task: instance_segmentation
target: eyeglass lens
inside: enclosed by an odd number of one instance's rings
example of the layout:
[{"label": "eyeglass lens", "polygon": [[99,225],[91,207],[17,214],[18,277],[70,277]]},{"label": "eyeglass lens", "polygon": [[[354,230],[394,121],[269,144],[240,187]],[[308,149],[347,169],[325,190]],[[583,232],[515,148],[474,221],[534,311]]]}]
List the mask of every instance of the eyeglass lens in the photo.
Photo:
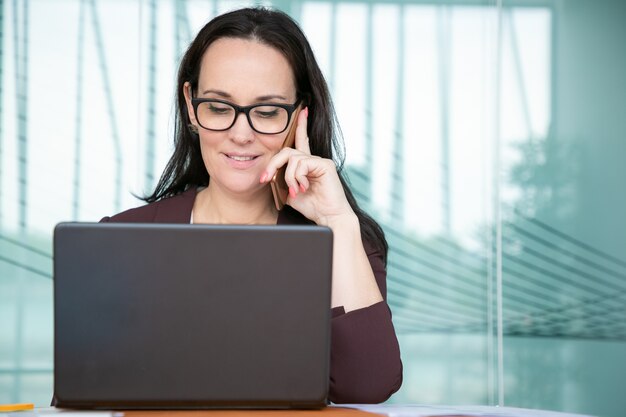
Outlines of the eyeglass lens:
[{"label": "eyeglass lens", "polygon": [[[251,108],[249,114],[252,128],[259,132],[270,134],[282,132],[287,126],[289,118],[289,114],[287,110],[281,107],[270,105],[261,105]],[[233,107],[227,104],[218,102],[200,102],[197,108],[197,117],[200,125],[208,129],[215,130],[225,130],[232,126],[237,113]]]}]

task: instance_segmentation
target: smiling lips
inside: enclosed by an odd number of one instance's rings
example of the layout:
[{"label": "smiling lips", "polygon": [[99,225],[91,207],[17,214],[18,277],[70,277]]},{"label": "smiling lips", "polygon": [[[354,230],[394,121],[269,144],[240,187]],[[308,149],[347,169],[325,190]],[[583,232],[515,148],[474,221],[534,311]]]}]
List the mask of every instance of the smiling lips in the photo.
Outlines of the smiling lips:
[{"label": "smiling lips", "polygon": [[236,161],[248,161],[252,160],[256,158],[256,156],[244,156],[230,155],[226,155],[231,159],[232,159]]},{"label": "smiling lips", "polygon": [[228,164],[232,167],[236,169],[246,169],[251,167],[256,164],[256,159],[261,155],[229,154],[225,153],[224,155]]}]

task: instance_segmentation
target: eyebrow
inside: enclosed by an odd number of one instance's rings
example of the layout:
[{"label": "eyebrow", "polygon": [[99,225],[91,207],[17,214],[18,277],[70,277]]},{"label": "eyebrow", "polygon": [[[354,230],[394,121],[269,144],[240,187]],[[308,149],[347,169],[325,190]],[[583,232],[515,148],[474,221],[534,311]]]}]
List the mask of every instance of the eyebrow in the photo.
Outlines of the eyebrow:
[{"label": "eyebrow", "polygon": [[[255,101],[259,102],[260,101],[267,101],[271,100],[276,99],[287,101],[287,98],[281,95],[277,94],[271,94],[267,95],[260,96],[255,98]],[[228,93],[224,91],[220,90],[213,89],[209,89],[202,92],[203,95],[210,94],[215,94],[221,97],[226,98],[232,99],[232,96]]]}]

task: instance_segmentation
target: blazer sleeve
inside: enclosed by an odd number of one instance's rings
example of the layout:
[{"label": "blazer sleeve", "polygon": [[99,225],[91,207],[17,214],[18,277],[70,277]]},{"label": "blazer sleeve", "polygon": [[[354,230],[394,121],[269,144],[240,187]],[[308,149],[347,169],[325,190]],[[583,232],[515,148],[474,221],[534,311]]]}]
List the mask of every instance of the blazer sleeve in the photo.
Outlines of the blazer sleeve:
[{"label": "blazer sleeve", "polygon": [[386,270],[381,253],[364,244],[365,248],[378,285],[384,300],[368,307],[344,313],[342,307],[334,309],[331,321],[331,358],[329,399],[334,403],[378,403],[383,402],[399,389],[402,383],[402,365],[399,346],[391,318],[391,312],[386,301]]}]

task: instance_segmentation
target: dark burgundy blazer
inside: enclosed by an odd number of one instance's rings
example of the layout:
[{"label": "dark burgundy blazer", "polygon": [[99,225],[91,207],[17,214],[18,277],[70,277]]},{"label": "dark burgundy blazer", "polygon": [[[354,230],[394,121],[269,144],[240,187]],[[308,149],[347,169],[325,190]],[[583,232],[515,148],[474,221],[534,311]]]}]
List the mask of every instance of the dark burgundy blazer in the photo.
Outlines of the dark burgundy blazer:
[{"label": "dark burgundy blazer", "polygon": [[[333,308],[331,324],[331,361],[329,399],[334,403],[377,403],[385,401],[400,388],[402,381],[402,367],[398,342],[391,319],[391,313],[386,301],[386,270],[380,253],[372,249],[370,245],[364,242],[365,249],[380,290],[385,300],[369,307],[344,313],[343,307]],[[168,198],[140,207],[128,210],[111,217],[102,218],[102,222],[143,222],[166,223],[189,223],[197,191],[193,188],[176,196]],[[288,205],[279,214],[277,224],[308,224],[313,223]]]}]

